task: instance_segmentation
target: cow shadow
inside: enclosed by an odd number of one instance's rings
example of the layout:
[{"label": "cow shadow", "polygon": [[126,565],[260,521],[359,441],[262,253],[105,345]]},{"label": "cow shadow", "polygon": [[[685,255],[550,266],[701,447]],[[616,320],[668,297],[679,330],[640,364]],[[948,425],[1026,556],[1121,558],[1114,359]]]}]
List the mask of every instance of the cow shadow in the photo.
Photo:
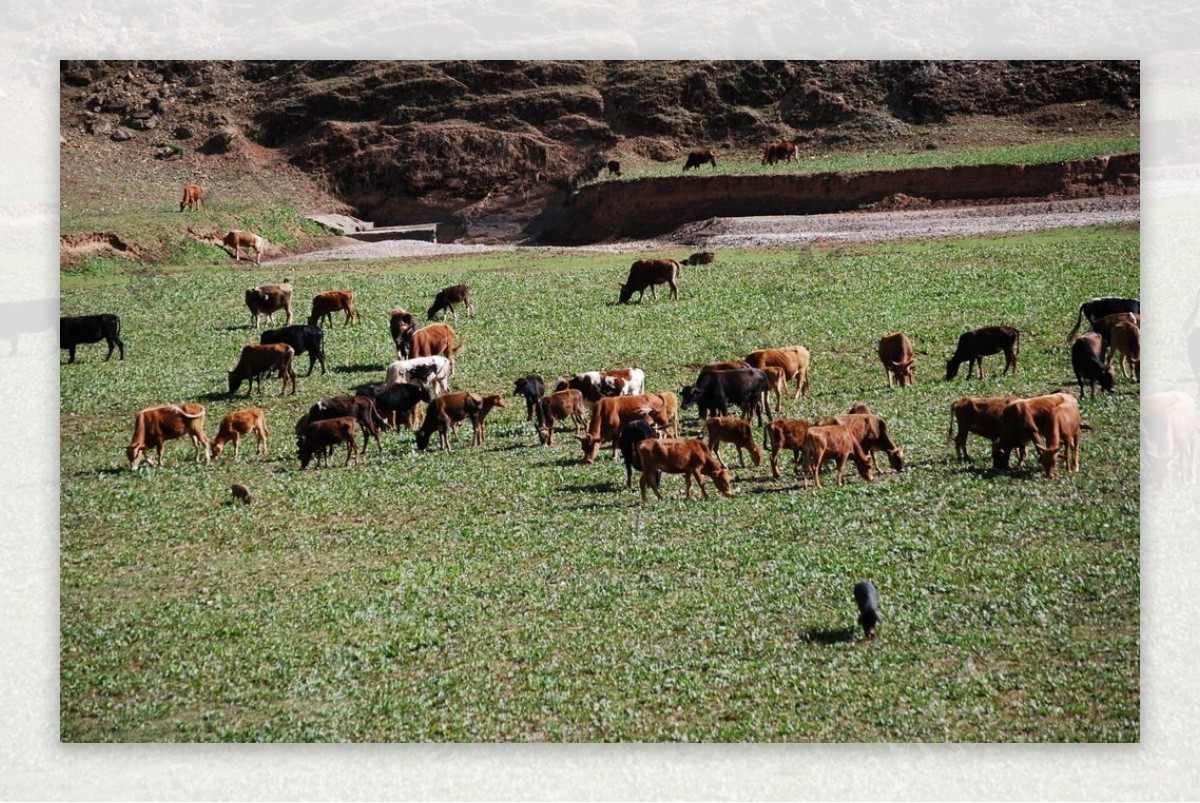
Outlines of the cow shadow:
[{"label": "cow shadow", "polygon": [[223,392],[210,392],[198,395],[198,399],[208,402],[213,402],[228,401],[237,398],[247,399],[242,394],[232,394],[227,391]]},{"label": "cow shadow", "polygon": [[242,325],[233,325],[221,327],[214,327],[215,331],[229,332],[238,331],[245,331],[252,330],[251,325],[247,324]]},{"label": "cow shadow", "polygon": [[387,365],[373,364],[369,365],[361,364],[337,366],[329,370],[334,373],[355,373],[378,372],[383,372],[387,370]]},{"label": "cow shadow", "polygon": [[853,641],[858,631],[852,628],[843,628],[836,630],[810,629],[802,636],[802,640],[818,644],[829,645],[840,643],[845,643]]},{"label": "cow shadow", "polygon": [[598,494],[609,494],[621,490],[625,490],[623,485],[619,485],[609,482],[581,485],[570,485],[560,486],[560,490],[567,492]]}]

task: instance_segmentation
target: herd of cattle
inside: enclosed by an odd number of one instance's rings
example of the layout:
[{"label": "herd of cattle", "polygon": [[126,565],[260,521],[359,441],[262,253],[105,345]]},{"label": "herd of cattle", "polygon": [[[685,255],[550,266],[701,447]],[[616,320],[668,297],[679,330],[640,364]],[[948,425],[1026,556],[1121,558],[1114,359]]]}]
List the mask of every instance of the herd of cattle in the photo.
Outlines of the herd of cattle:
[{"label": "herd of cattle", "polygon": [[[558,425],[568,421],[581,447],[583,463],[591,464],[605,444],[623,457],[628,488],[636,469],[643,503],[648,487],[659,497],[662,473],[684,474],[689,499],[693,480],[705,498],[704,476],[710,478],[720,493],[732,496],[732,475],[718,451],[723,443],[735,448],[742,468],[746,451],[756,467],[768,448],[772,476],[780,478],[779,453],[790,450],[794,471],[821,488],[821,465],[834,461],[840,486],[849,462],[866,482],[878,471],[877,452],[884,452],[893,471],[903,471],[905,458],[883,419],[862,403],[845,413],[806,420],[778,418],[783,394],[795,400],[809,395],[811,355],[803,345],[758,349],[741,358],[714,362],[702,367],[693,383],[676,392],[647,390],[645,373],[636,367],[583,372],[548,383],[537,373],[515,378],[511,395],[525,399],[525,414],[543,446],[552,446]],[[392,311],[388,330],[397,354],[380,384],[360,385],[353,393],[315,402],[294,426],[300,467],[326,464],[337,446],[346,447],[346,465],[356,464],[372,438],[381,452],[380,430],[408,426],[419,449],[426,450],[436,432],[441,449],[448,450],[460,424],[470,421],[473,446],[485,443],[487,415],[496,407],[506,407],[503,395],[451,390],[456,356],[465,343],[450,325],[433,319],[475,310],[468,285],[441,289],[427,311],[425,326],[403,308]],[[957,457],[968,461],[967,438],[971,432],[991,441],[993,468],[1006,469],[1015,450],[1020,465],[1031,442],[1048,477],[1061,459],[1072,472],[1079,470],[1079,439],[1084,426],[1074,394],[1059,392],[1035,397],[960,398],[951,405],[950,439]],[[281,395],[298,392],[294,360],[307,352],[309,377],[318,363],[325,374],[324,328],[341,311],[345,327],[360,322],[353,290],[327,291],[314,296],[307,323],[293,324],[292,285],[287,283],[247,288],[244,299],[253,330],[284,313],[284,326],[260,332],[260,343],[245,346],[227,379],[230,397],[246,382],[248,398],[272,374],[282,378]],[[137,413],[127,455],[130,467],[161,465],[164,442],[187,435],[192,441],[197,462],[217,458],[231,442],[236,460],[241,436],[255,436],[258,453],[266,454],[269,434],[263,409],[252,406],[223,417],[211,445],[204,434],[205,408],[193,402],[150,407]],[[1084,383],[1110,391],[1115,383],[1110,363],[1119,354],[1121,370],[1138,378],[1140,307],[1138,300],[1104,296],[1083,303],[1070,337],[1072,362],[1082,398]],[[962,335],[946,367],[945,380],[953,379],[964,362],[982,378],[984,357],[1004,352],[1006,373],[1017,371],[1020,333],[1009,326],[988,326]],[[119,317],[106,314],[61,318],[60,343],[74,363],[78,344],[104,341],[124,359]],[[681,263],[668,258],[636,260],[620,293],[619,303],[666,283],[676,299]],[[877,352],[890,386],[913,383],[914,347],[905,332],[893,332],[880,338]],[[703,438],[683,437],[679,408],[696,408]],[[713,254],[700,251],[683,264],[710,264]],[[1075,338],[1085,317],[1093,330]],[[751,424],[761,427],[761,448]]]}]

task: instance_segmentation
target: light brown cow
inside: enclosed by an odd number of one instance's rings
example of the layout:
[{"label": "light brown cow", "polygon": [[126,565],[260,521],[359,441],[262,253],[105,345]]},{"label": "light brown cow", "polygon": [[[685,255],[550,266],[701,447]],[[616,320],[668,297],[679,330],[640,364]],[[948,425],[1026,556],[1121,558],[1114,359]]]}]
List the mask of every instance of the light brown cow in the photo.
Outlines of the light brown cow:
[{"label": "light brown cow", "polygon": [[348,326],[359,320],[359,314],[355,305],[355,293],[351,290],[324,291],[314,297],[312,303],[312,310],[308,320],[308,324],[323,327],[323,322],[327,322],[332,325],[334,312],[341,310],[345,312],[344,326]]},{"label": "light brown cow", "polygon": [[581,392],[573,388],[552,393],[539,399],[535,408],[539,439],[540,443],[545,446],[552,445],[554,428],[558,421],[570,418],[574,424],[574,434],[578,436],[587,428],[583,417],[587,409]]},{"label": "light brown cow", "polygon": [[230,395],[236,393],[242,382],[247,381],[248,387],[247,398],[251,395],[256,380],[260,394],[263,375],[277,370],[282,379],[281,395],[286,395],[289,382],[292,388],[292,394],[296,394],[296,375],[292,367],[295,352],[289,345],[281,343],[252,345],[244,346],[237,364],[228,374],[229,390]]},{"label": "light brown cow", "polygon": [[881,338],[878,345],[878,356],[884,367],[887,375],[888,386],[892,387],[894,382],[902,387],[912,384],[914,355],[912,343],[904,332],[895,332],[886,335]]},{"label": "light brown cow", "polygon": [[232,230],[223,238],[223,244],[228,248],[232,248],[236,261],[240,261],[240,252],[242,248],[250,249],[254,248],[256,264],[261,264],[261,256],[269,245],[267,239],[252,232],[239,230]]},{"label": "light brown cow", "polygon": [[1079,472],[1079,446],[1081,438],[1081,419],[1078,406],[1060,405],[1053,408],[1044,428],[1039,431],[1046,442],[1045,448],[1034,440],[1034,445],[1039,454],[1042,465],[1047,477],[1054,477],[1059,450],[1063,450],[1062,459],[1070,472]]},{"label": "light brown cow", "polygon": [[1002,410],[999,434],[993,444],[993,468],[998,469],[1008,469],[1011,451],[1027,446],[1031,442],[1039,446],[1039,439],[1054,428],[1055,409],[1061,406],[1078,409],[1078,401],[1071,393],[1060,392],[1046,395],[1012,401]]},{"label": "light brown cow", "polygon": [[837,461],[837,485],[844,485],[845,463],[852,459],[863,479],[870,482],[874,476],[870,460],[862,448],[853,430],[846,425],[811,426],[805,438],[803,449],[804,474],[804,483],[807,488],[810,473],[818,489],[822,487],[819,477],[821,464],[830,458]]},{"label": "light brown cow", "polygon": [[260,316],[271,322],[274,313],[283,308],[286,312],[286,318],[285,325],[291,325],[293,318],[292,296],[293,288],[291,284],[286,283],[274,285],[264,285],[248,288],[245,293],[245,303],[251,314],[251,328],[257,329],[260,322]]},{"label": "light brown cow", "polygon": [[799,472],[801,463],[801,451],[810,426],[808,421],[793,419],[776,419],[766,426],[771,452],[771,459],[772,475],[776,478],[780,478],[782,474],[778,464],[778,455],[781,450],[788,449],[792,451],[794,456],[793,465],[795,471]]},{"label": "light brown cow", "polygon": [[455,358],[465,345],[466,337],[458,340],[454,329],[445,323],[432,323],[409,333],[405,342],[408,359],[414,359],[432,356],[444,356],[450,362],[450,377],[455,374]]},{"label": "light brown cow", "polygon": [[723,443],[730,443],[737,448],[740,467],[745,468],[743,449],[749,450],[754,467],[760,466],[762,451],[755,441],[753,429],[749,421],[741,418],[729,416],[707,417],[702,424],[702,430],[708,435],[708,445],[712,453],[724,467],[725,463],[719,456],[719,446]]},{"label": "light brown cow", "polygon": [[904,458],[902,449],[893,442],[888,432],[886,421],[871,412],[867,414],[852,414],[822,417],[816,421],[816,426],[845,425],[853,431],[863,449],[870,457],[874,470],[879,471],[875,452],[882,451],[888,455],[889,462],[893,470],[899,472],[904,469]]},{"label": "light brown cow", "polygon": [[202,186],[194,184],[189,184],[184,187],[180,208],[181,213],[187,209],[191,209],[205,206],[205,191]]},{"label": "light brown cow", "polygon": [[[956,457],[962,460],[972,461],[965,447],[969,434],[973,433],[994,441],[1000,434],[1001,417],[1005,407],[1017,398],[1013,396],[989,398],[962,397],[951,404],[950,411],[951,418],[946,440],[954,439]],[[1024,457],[1023,447],[1018,454],[1020,462]],[[957,433],[954,432],[957,423]]]},{"label": "light brown cow", "polygon": [[656,427],[665,430],[673,425],[668,408],[675,399],[674,394],[643,394],[602,398],[593,406],[587,433],[577,437],[581,443],[585,465],[594,462],[601,445],[607,442],[612,444],[613,456],[615,460],[620,432],[626,423],[641,418],[648,411]]},{"label": "light brown cow", "polygon": [[[164,466],[163,446],[166,441],[186,435],[190,437],[194,445],[196,462],[208,462],[211,456],[208,441],[204,433],[205,408],[201,405],[190,402],[144,409],[135,415],[133,436],[127,450],[127,456],[132,470],[136,470],[144,459],[151,466]],[[149,456],[148,451],[151,447],[156,450],[157,461]]]},{"label": "light brown cow", "polygon": [[769,365],[783,369],[788,380],[795,379],[796,385],[795,400],[809,393],[809,376],[811,357],[809,350],[803,346],[793,345],[779,348],[759,349],[746,356],[746,362],[752,367],[762,370]]},{"label": "light brown cow", "polygon": [[1140,381],[1140,328],[1135,324],[1123,321],[1117,323],[1111,328],[1109,341],[1110,347],[1106,364],[1110,365],[1115,355],[1120,354],[1119,367],[1122,375]]},{"label": "light brown cow", "polygon": [[774,391],[775,397],[775,413],[779,413],[781,409],[781,399],[783,394],[788,393],[788,388],[787,384],[788,378],[783,368],[769,365],[761,369],[767,377],[767,387],[764,392],[763,403],[769,409],[769,394]]},{"label": "light brown cow", "polygon": [[717,462],[706,445],[702,441],[695,439],[648,438],[637,443],[635,448],[642,470],[642,475],[639,484],[643,505],[646,500],[646,488],[651,487],[657,498],[662,499],[659,483],[661,473],[684,474],[686,479],[686,498],[690,499],[692,480],[699,486],[702,498],[708,498],[701,476],[707,474],[712,478],[719,492],[729,498],[733,495],[729,472]]},{"label": "light brown cow", "polygon": [[256,454],[266,455],[269,434],[265,420],[265,411],[261,408],[255,407],[236,411],[228,414],[220,421],[218,434],[212,443],[212,458],[220,458],[225,443],[232,442],[235,461],[238,457],[240,440],[241,436],[253,433],[257,437]]}]

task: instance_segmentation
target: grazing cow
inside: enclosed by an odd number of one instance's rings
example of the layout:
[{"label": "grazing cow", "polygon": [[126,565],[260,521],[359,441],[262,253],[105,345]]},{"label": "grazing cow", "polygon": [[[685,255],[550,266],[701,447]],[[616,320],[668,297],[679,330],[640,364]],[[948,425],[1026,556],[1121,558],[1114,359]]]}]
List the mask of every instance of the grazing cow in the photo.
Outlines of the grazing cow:
[{"label": "grazing cow", "polygon": [[689,152],[683,169],[685,171],[690,168],[694,168],[698,170],[700,166],[706,163],[710,163],[714,169],[717,166],[715,154],[711,149],[703,149]]},{"label": "grazing cow", "polygon": [[306,324],[297,324],[276,329],[266,330],[260,335],[260,343],[265,345],[281,343],[291,346],[296,357],[307,352],[310,360],[310,364],[307,376],[311,376],[316,363],[320,362],[323,376],[326,372],[326,359],[323,347],[323,331],[318,327]]},{"label": "grazing cow", "polygon": [[412,359],[438,355],[446,357],[450,363],[450,376],[454,376],[454,365],[455,357],[462,349],[465,344],[465,337],[456,345],[456,334],[453,328],[443,323],[433,323],[409,333],[404,342],[407,348],[400,350]]},{"label": "grazing cow", "polygon": [[644,392],[645,375],[643,370],[635,368],[624,368],[605,371],[593,371],[577,374],[571,377],[559,379],[554,388],[555,392],[567,389],[574,389],[580,391],[586,404],[590,406],[604,397],[640,394]]},{"label": "grazing cow", "polygon": [[778,463],[778,455],[781,450],[788,449],[792,451],[794,456],[793,464],[794,470],[799,471],[801,462],[801,453],[810,425],[808,421],[792,419],[775,419],[766,428],[771,451],[771,460],[772,474],[776,479],[782,476]]},{"label": "grazing cow", "polygon": [[213,459],[219,458],[226,442],[233,442],[234,459],[237,460],[241,436],[253,433],[257,437],[256,454],[267,454],[268,431],[265,420],[265,414],[262,408],[255,407],[236,411],[228,414],[220,421],[218,434],[212,443],[211,451]]},{"label": "grazing cow", "polygon": [[450,391],[450,380],[453,370],[452,363],[445,357],[436,355],[424,357],[393,361],[386,370],[384,385],[403,383],[428,387],[435,397]]},{"label": "grazing cow", "polygon": [[570,418],[574,424],[574,434],[578,437],[586,428],[584,417],[586,406],[582,393],[574,389],[565,389],[540,398],[535,407],[537,429],[540,443],[545,446],[552,446],[554,428],[558,421]]},{"label": "grazing cow", "polygon": [[[627,475],[627,490],[632,487],[632,472],[634,468],[641,470],[641,464],[636,449],[637,444],[646,439],[655,439],[659,437],[658,431],[647,418],[641,418],[626,423],[618,436],[618,446],[623,459]],[[657,477],[655,482],[657,486]]]},{"label": "grazing cow", "polygon": [[112,314],[100,314],[81,316],[60,316],[60,349],[68,349],[69,353],[68,365],[75,362],[77,345],[88,343],[94,343],[104,340],[109,347],[105,360],[111,359],[114,348],[119,349],[120,359],[124,360],[124,346],[120,337],[121,325],[119,316]]},{"label": "grazing cow", "polygon": [[202,186],[194,184],[189,184],[184,187],[182,199],[180,205],[180,212],[198,207],[203,208],[205,205],[205,191]]},{"label": "grazing cow", "polygon": [[1095,385],[1098,381],[1103,391],[1112,391],[1115,383],[1111,368],[1101,361],[1102,339],[1098,333],[1092,332],[1078,337],[1072,345],[1071,350],[1072,365],[1080,391],[1080,395],[1082,399],[1084,382],[1087,381],[1091,390],[1090,396],[1094,398]]},{"label": "grazing cow", "polygon": [[701,475],[710,475],[720,493],[728,497],[732,497],[731,477],[728,471],[717,462],[706,445],[698,439],[661,438],[641,440],[636,447],[636,454],[641,464],[642,474],[639,485],[643,504],[646,500],[645,489],[651,486],[657,498],[663,499],[659,487],[662,473],[684,474],[686,479],[686,498],[690,499],[691,486],[693,479],[699,487],[703,499],[708,498]]},{"label": "grazing cow", "polygon": [[240,484],[235,483],[230,486],[233,504],[238,504],[249,505],[253,503],[253,498],[246,487]]},{"label": "grazing cow", "polygon": [[641,259],[634,262],[631,266],[627,281],[620,286],[619,304],[628,304],[635,292],[639,294],[638,304],[643,300],[645,289],[650,289],[653,301],[657,299],[655,285],[666,284],[670,287],[670,299],[678,300],[678,285],[680,266],[676,260],[664,258],[660,259]]},{"label": "grazing cow", "polygon": [[363,385],[356,388],[356,394],[374,399],[378,413],[386,419],[391,427],[398,428],[400,419],[407,421],[410,428],[414,428],[412,413],[421,402],[430,403],[434,397],[428,386],[404,383]]},{"label": "grazing cow", "polygon": [[1189,483],[1196,483],[1195,452],[1197,430],[1200,423],[1193,398],[1186,393],[1179,391],[1169,391],[1141,397],[1141,421],[1142,461],[1146,476],[1164,484],[1170,479],[1171,465],[1180,461],[1180,479]]},{"label": "grazing cow", "polygon": [[[999,437],[1003,410],[1011,402],[1018,398],[1011,396],[984,398],[962,397],[952,403],[950,408],[951,418],[946,440],[954,439],[955,445],[956,457],[963,460],[971,460],[966,448],[968,435],[973,433],[994,441]],[[1023,461],[1024,453],[1023,447],[1018,457]],[[957,423],[957,435],[954,431]]]},{"label": "grazing cow", "polygon": [[577,437],[581,444],[585,464],[591,464],[595,459],[601,445],[605,443],[611,443],[615,460],[618,436],[626,423],[649,414],[658,428],[667,429],[671,426],[670,413],[674,400],[673,394],[640,394],[631,396],[608,397],[600,399],[593,407],[586,434]]},{"label": "grazing cow", "polygon": [[609,160],[606,165],[609,175],[621,176],[621,171],[620,162],[617,160]]},{"label": "grazing cow", "polygon": [[960,363],[968,361],[968,380],[977,363],[979,368],[980,379],[983,378],[983,357],[1004,351],[1006,362],[1004,373],[1008,373],[1010,369],[1015,376],[1017,369],[1017,359],[1019,351],[1019,330],[1006,326],[990,326],[967,332],[960,336],[955,353],[947,363],[946,380],[950,380],[956,377]]},{"label": "grazing cow", "polygon": [[[768,385],[766,374],[757,367],[716,371],[701,371],[694,385],[682,388],[681,393],[683,407],[696,405],[701,419],[717,414],[724,416],[728,415],[730,405],[737,405],[742,411],[744,417],[750,419],[757,414],[759,426],[762,425],[763,398]],[[766,404],[768,421],[773,416]]]},{"label": "grazing cow", "polygon": [[1002,410],[999,434],[993,443],[992,453],[994,469],[1008,469],[1011,452],[1015,449],[1022,449],[1031,442],[1038,446],[1038,439],[1051,431],[1054,426],[1053,419],[1056,408],[1062,406],[1078,409],[1078,402],[1071,394],[1061,392],[1023,399],[1015,399]]},{"label": "grazing cow", "polygon": [[719,457],[719,447],[721,443],[729,443],[737,447],[740,468],[745,468],[743,448],[750,452],[754,466],[760,466],[762,451],[755,440],[752,428],[749,422],[740,418],[723,416],[706,418],[702,424],[702,430],[708,435],[708,445],[713,455],[725,466],[724,460]]},{"label": "grazing cow", "polygon": [[862,478],[870,483],[873,477],[872,465],[867,455],[863,450],[853,429],[844,425],[811,426],[806,435],[802,450],[804,465],[804,484],[807,488],[809,474],[813,477],[817,488],[822,488],[819,475],[821,464],[830,458],[837,461],[837,485],[844,485],[844,471],[847,460],[853,460]]},{"label": "grazing cow", "polygon": [[286,283],[275,285],[265,285],[249,288],[245,292],[245,304],[251,314],[251,328],[258,329],[260,316],[265,316],[267,321],[273,321],[273,314],[280,309],[286,310],[286,318],[285,325],[291,325],[293,318],[292,296],[293,288],[291,284]]},{"label": "grazing cow", "polygon": [[324,291],[313,298],[312,310],[308,320],[308,325],[321,326],[323,321],[332,325],[334,312],[341,310],[345,312],[344,327],[359,320],[359,314],[355,305],[355,293],[351,290]]},{"label": "grazing cow", "polygon": [[367,450],[370,439],[374,438],[378,451],[383,452],[379,432],[390,425],[380,414],[374,398],[366,395],[344,395],[322,400],[312,405],[306,414],[297,425],[297,436],[301,437],[307,425],[318,421],[336,418],[349,417],[357,421],[363,435],[363,451]]},{"label": "grazing cow", "polygon": [[796,157],[796,143],[784,140],[776,143],[771,143],[765,146],[761,164],[768,165],[772,165],[780,161],[794,161]]},{"label": "grazing cow", "polygon": [[880,620],[878,612],[878,597],[876,589],[872,582],[868,580],[856,584],[853,591],[855,600],[859,611],[858,622],[863,629],[865,638],[874,638],[874,630]]},{"label": "grazing cow", "polygon": [[518,378],[514,382],[513,396],[523,396],[526,402],[527,414],[526,420],[532,420],[539,401],[545,394],[545,384],[543,379],[538,373]]},{"label": "grazing cow", "polygon": [[479,394],[460,391],[437,397],[429,405],[422,426],[414,433],[418,449],[424,450],[428,449],[430,438],[436,431],[439,435],[441,449],[450,451],[449,430],[463,420],[471,420],[474,432],[478,433],[480,426],[479,419],[483,406],[483,399]]},{"label": "grazing cow", "polygon": [[881,338],[878,345],[878,356],[884,367],[887,377],[888,386],[892,387],[894,382],[902,388],[913,383],[913,371],[914,353],[911,341],[904,332],[896,332],[885,335]]},{"label": "grazing cow", "polygon": [[1119,322],[1112,327],[1110,334],[1110,347],[1106,364],[1110,365],[1114,356],[1120,353],[1119,368],[1123,376],[1132,378],[1136,381],[1140,381],[1140,328],[1135,324],[1124,322]]},{"label": "grazing cow", "polygon": [[230,395],[235,394],[243,381],[247,381],[248,387],[247,398],[252,394],[256,379],[260,394],[263,375],[278,370],[283,381],[280,395],[285,395],[290,380],[292,388],[292,394],[296,394],[296,375],[293,369],[294,349],[285,343],[271,343],[273,344],[248,345],[243,348],[237,365],[228,373],[229,391]]},{"label": "grazing cow", "polygon": [[890,437],[886,422],[876,414],[850,414],[837,416],[826,416],[817,420],[816,426],[844,425],[848,427],[855,435],[866,454],[870,457],[874,469],[878,471],[876,452],[881,451],[887,454],[891,468],[899,473],[904,467],[904,458],[902,449],[895,444]]},{"label": "grazing cow", "polygon": [[460,284],[444,288],[437,293],[435,298],[427,313],[427,320],[433,320],[438,313],[447,310],[454,314],[455,320],[457,320],[456,305],[460,303],[465,304],[469,318],[473,314],[474,306],[470,297],[470,289],[468,285]]},{"label": "grazing cow", "polygon": [[[190,402],[144,409],[135,414],[133,437],[126,451],[131,470],[136,470],[144,459],[151,466],[164,466],[163,446],[166,441],[186,435],[190,437],[194,445],[196,462],[208,462],[211,456],[208,441],[204,433],[205,408],[201,405]],[[148,454],[150,448],[156,449],[157,461]]]},{"label": "grazing cow", "polygon": [[1070,472],[1079,472],[1079,445],[1081,438],[1081,420],[1078,406],[1060,405],[1053,409],[1045,428],[1040,431],[1046,442],[1045,448],[1034,440],[1034,445],[1038,452],[1042,466],[1048,478],[1054,476],[1059,450],[1063,452],[1062,456],[1064,463]]},{"label": "grazing cow", "polygon": [[694,253],[680,262],[681,265],[692,266],[706,265],[714,262],[715,256],[713,252],[705,251]]},{"label": "grazing cow", "polygon": [[392,311],[389,326],[392,340],[398,352],[406,350],[408,337],[417,327],[417,322],[413,314],[401,308]]},{"label": "grazing cow", "polygon": [[356,419],[348,416],[309,421],[297,442],[297,453],[303,471],[315,455],[317,467],[328,463],[328,458],[334,446],[340,443],[345,443],[347,447],[347,457],[345,465],[349,466],[352,460],[357,466],[359,457],[359,449],[355,439]]},{"label": "grazing cow", "polygon": [[793,345],[779,348],[760,349],[750,353],[745,360],[750,366],[761,370],[769,366],[782,368],[788,380],[795,379],[796,385],[795,400],[808,394],[810,385],[809,376],[811,357],[809,350],[803,346]]},{"label": "grazing cow", "polygon": [[1085,317],[1091,324],[1105,316],[1115,313],[1126,312],[1140,315],[1140,300],[1118,297],[1098,297],[1085,302],[1080,305],[1076,323],[1067,337],[1067,342],[1072,342],[1079,330]]},{"label": "grazing cow", "polygon": [[236,261],[240,261],[240,251],[244,248],[248,250],[254,248],[256,264],[261,264],[261,256],[269,245],[267,239],[252,232],[239,230],[232,230],[224,236],[223,244],[227,249],[232,247]]}]

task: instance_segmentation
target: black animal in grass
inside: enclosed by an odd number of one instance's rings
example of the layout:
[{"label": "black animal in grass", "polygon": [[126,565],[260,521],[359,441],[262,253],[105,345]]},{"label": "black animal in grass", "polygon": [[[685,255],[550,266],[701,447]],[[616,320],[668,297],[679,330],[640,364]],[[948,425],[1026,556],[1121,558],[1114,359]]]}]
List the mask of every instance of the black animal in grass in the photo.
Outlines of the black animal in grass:
[{"label": "black animal in grass", "polygon": [[110,359],[114,349],[119,349],[120,359],[124,360],[124,345],[120,337],[121,325],[119,316],[110,314],[80,316],[60,316],[60,348],[69,350],[68,364],[75,362],[77,347],[81,344],[105,341],[108,347],[106,361]]},{"label": "black animal in grass", "polygon": [[534,412],[539,400],[545,395],[545,384],[542,376],[537,374],[531,374],[519,378],[514,381],[514,396],[521,396],[525,398],[527,410],[527,420],[534,420]]},{"label": "black animal in grass", "polygon": [[865,638],[873,638],[875,628],[880,620],[878,609],[878,595],[875,587],[869,579],[858,583],[854,587],[854,595],[859,611],[858,623],[863,627]]},{"label": "black animal in grass", "polygon": [[1019,349],[1019,330],[1006,326],[989,326],[967,332],[960,336],[955,353],[948,362],[945,379],[949,381],[956,376],[961,363],[968,362],[968,380],[977,364],[980,378],[984,378],[982,357],[1004,352],[1006,363],[1004,373],[1011,372],[1016,375]]},{"label": "black animal in grass", "polygon": [[[632,472],[634,468],[641,470],[641,462],[636,449],[637,444],[646,439],[653,439],[658,437],[658,432],[650,423],[643,419],[638,419],[625,424],[618,437],[618,447],[622,454],[627,475],[627,488],[631,489],[631,482]],[[662,473],[658,472],[656,476],[656,485]]]}]

